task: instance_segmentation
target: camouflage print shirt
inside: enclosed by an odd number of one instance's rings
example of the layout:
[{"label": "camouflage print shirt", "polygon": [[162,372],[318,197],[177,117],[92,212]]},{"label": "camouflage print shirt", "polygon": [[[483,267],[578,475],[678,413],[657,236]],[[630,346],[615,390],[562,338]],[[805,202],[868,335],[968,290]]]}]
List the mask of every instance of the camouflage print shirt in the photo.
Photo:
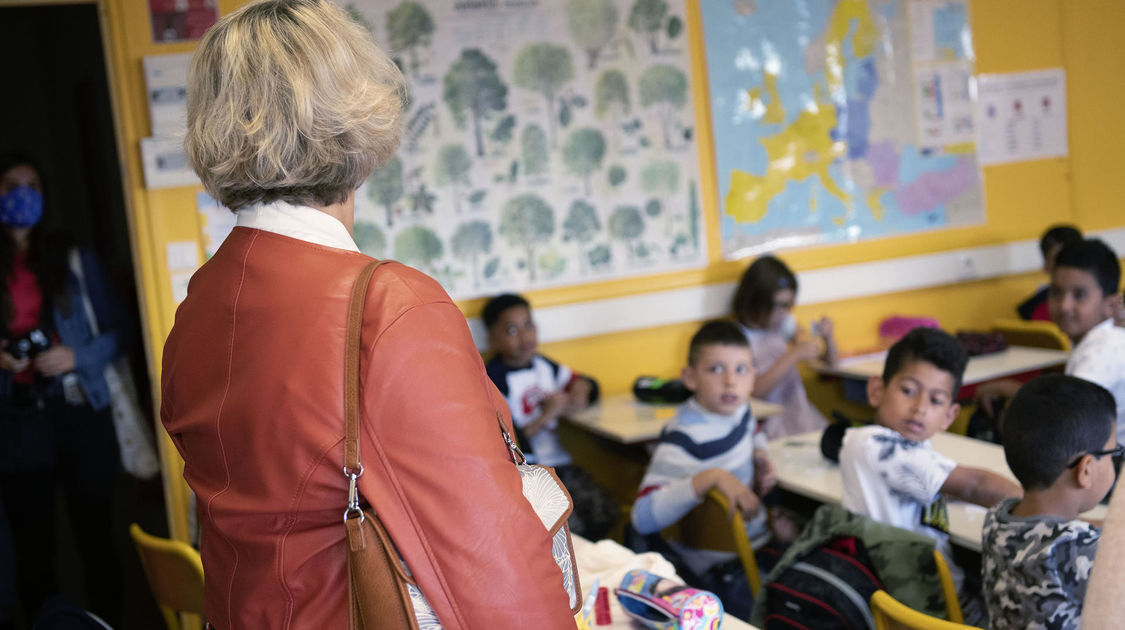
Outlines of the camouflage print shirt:
[{"label": "camouflage print shirt", "polygon": [[1010,513],[1019,500],[1011,497],[990,508],[985,520],[982,536],[984,593],[992,630],[1078,630],[1081,625],[1082,606],[1100,534],[1099,528],[1083,521],[1071,521],[1050,517],[1018,517]]}]

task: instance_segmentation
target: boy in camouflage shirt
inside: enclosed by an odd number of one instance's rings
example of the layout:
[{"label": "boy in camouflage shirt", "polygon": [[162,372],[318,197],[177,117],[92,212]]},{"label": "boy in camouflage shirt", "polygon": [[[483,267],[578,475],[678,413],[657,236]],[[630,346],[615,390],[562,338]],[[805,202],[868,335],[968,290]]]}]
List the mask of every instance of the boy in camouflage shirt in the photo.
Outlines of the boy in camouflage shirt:
[{"label": "boy in camouflage shirt", "polygon": [[1078,378],[1056,374],[1039,377],[1022,386],[1005,411],[1003,443],[1007,464],[1024,488],[1023,499],[1008,499],[990,509],[985,520],[982,539],[985,600],[992,630],[1025,629],[1078,630],[1081,626],[1082,605],[1100,534],[1096,526],[1079,519],[1079,514],[1093,508],[1112,487],[1115,477],[1114,458],[1120,456],[1123,448],[1116,443],[1115,399],[1101,386]]}]

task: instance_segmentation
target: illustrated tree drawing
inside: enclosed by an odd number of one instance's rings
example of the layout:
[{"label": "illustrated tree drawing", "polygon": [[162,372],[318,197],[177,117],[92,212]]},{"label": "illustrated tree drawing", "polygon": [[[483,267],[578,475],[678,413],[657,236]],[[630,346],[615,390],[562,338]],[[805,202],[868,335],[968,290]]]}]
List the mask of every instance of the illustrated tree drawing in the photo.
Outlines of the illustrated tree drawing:
[{"label": "illustrated tree drawing", "polygon": [[620,70],[607,70],[601,74],[595,84],[594,113],[600,119],[610,118],[613,131],[612,136],[616,143],[620,129],[621,121],[631,112],[631,102],[627,79]]},{"label": "illustrated tree drawing", "polygon": [[439,151],[434,167],[434,182],[440,186],[449,186],[454,203],[455,212],[460,213],[460,186],[466,186],[470,184],[469,174],[472,164],[472,160],[464,146],[460,144],[446,144]]},{"label": "illustrated tree drawing", "polygon": [[524,171],[527,176],[541,175],[547,173],[549,161],[547,137],[539,125],[533,124],[525,128],[521,136],[521,151],[524,164]]},{"label": "illustrated tree drawing", "polygon": [[679,168],[675,161],[656,159],[645,166],[641,173],[641,186],[644,191],[654,196],[670,196],[678,191]]},{"label": "illustrated tree drawing", "polygon": [[645,225],[641,212],[635,205],[618,206],[610,216],[608,223],[608,230],[611,237],[624,241],[627,253],[631,262],[635,258],[635,241],[644,233]]},{"label": "illustrated tree drawing", "polygon": [[458,126],[463,127],[467,119],[471,119],[476,145],[476,155],[484,156],[483,134],[482,125],[495,112],[503,111],[507,106],[507,87],[501,80],[494,62],[478,49],[465,49],[443,78],[443,98],[450,110]]},{"label": "illustrated tree drawing", "polygon": [[358,220],[354,223],[353,232],[353,236],[357,246],[364,253],[376,258],[383,258],[386,247],[386,237],[384,232],[376,225],[366,221]]},{"label": "illustrated tree drawing", "polygon": [[586,275],[588,270],[587,254],[586,249],[587,245],[601,230],[600,221],[594,206],[582,200],[576,200],[571,204],[566,217],[562,225],[564,241],[577,243],[578,258],[582,275]]},{"label": "illustrated tree drawing", "polygon": [[387,13],[386,23],[389,49],[406,52],[410,59],[409,67],[411,73],[417,73],[419,67],[418,48],[429,45],[435,28],[432,16],[420,3],[411,1],[404,1]]},{"label": "illustrated tree drawing", "polygon": [[526,253],[526,265],[531,283],[536,280],[536,261],[535,252],[537,246],[547,242],[554,233],[554,212],[550,205],[538,195],[531,193],[526,193],[513,198],[506,202],[501,211],[499,233],[514,247],[523,248]]},{"label": "illustrated tree drawing", "polygon": [[668,11],[668,6],[666,0],[636,0],[630,10],[628,18],[628,26],[633,30],[648,40],[650,51],[654,54],[659,53],[659,37],[664,25],[664,20]]},{"label": "illustrated tree drawing", "polygon": [[575,41],[587,54],[587,67],[591,69],[595,67],[600,54],[613,38],[616,32],[618,17],[618,12],[613,0],[569,0],[566,6],[568,26]]},{"label": "illustrated tree drawing", "polygon": [[645,108],[654,108],[661,122],[665,148],[671,148],[671,126],[677,114],[687,102],[687,77],[679,68],[666,64],[658,64],[645,69],[639,80],[639,102]]},{"label": "illustrated tree drawing", "polygon": [[428,214],[433,214],[434,210],[434,204],[436,200],[436,196],[429,192],[425,182],[421,182],[415,191],[408,196],[408,201],[413,212],[417,214],[425,213]]},{"label": "illustrated tree drawing", "polygon": [[416,225],[405,228],[395,237],[394,250],[394,259],[429,273],[433,276],[433,263],[443,256],[444,249],[441,239],[430,229]]},{"label": "illustrated tree drawing", "polygon": [[511,141],[516,123],[516,117],[510,114],[503,117],[496,125],[490,134],[490,138],[495,142],[501,145],[505,145]]},{"label": "illustrated tree drawing", "polygon": [[572,59],[569,50],[562,46],[546,43],[536,43],[525,46],[516,57],[513,79],[515,84],[544,96],[548,123],[548,137],[551,147],[556,146],[555,131],[555,122],[556,116],[554,106],[555,98],[560,89],[575,76]]},{"label": "illustrated tree drawing", "polygon": [[487,222],[478,220],[464,223],[459,226],[451,238],[451,247],[453,256],[463,261],[468,262],[472,269],[474,288],[480,288],[480,269],[479,260],[490,252],[492,247],[492,231],[490,226]]},{"label": "illustrated tree drawing", "polygon": [[606,153],[606,143],[604,137],[600,131],[591,127],[575,130],[568,138],[563,149],[563,157],[569,172],[582,178],[584,185],[584,191],[587,196],[591,194],[591,175],[600,168]]},{"label": "illustrated tree drawing", "polygon": [[393,204],[401,198],[404,192],[403,177],[403,168],[401,160],[396,156],[390,159],[384,167],[374,172],[368,179],[368,196],[371,201],[385,208],[388,228],[393,226]]},{"label": "illustrated tree drawing", "polygon": [[622,165],[613,165],[608,172],[608,180],[611,187],[615,188],[621,185],[627,179],[627,171]]}]

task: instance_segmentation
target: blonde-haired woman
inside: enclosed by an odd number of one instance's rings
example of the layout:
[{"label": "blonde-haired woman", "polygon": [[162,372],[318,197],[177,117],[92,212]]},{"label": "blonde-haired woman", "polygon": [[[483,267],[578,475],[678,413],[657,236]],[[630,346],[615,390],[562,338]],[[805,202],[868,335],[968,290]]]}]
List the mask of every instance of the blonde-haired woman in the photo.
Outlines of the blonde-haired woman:
[{"label": "blonde-haired woman", "polygon": [[[261,0],[220,19],[199,44],[189,72],[187,154],[208,191],[237,213],[237,226],[219,250],[194,276],[163,353],[161,418],[186,463],[184,476],[197,495],[206,581],[206,617],[215,628],[345,628],[349,619],[343,516],[347,484],[342,472],[344,345],[347,297],[359,270],[370,261],[351,240],[355,190],[397,147],[405,93],[403,75],[344,12],[325,0]],[[461,312],[436,282],[411,268],[388,262],[371,279],[363,319],[360,490],[381,517],[402,556],[445,628],[525,627],[573,628],[573,620],[547,532],[521,493],[521,482],[496,428],[496,411],[506,407],[486,376]]]}]

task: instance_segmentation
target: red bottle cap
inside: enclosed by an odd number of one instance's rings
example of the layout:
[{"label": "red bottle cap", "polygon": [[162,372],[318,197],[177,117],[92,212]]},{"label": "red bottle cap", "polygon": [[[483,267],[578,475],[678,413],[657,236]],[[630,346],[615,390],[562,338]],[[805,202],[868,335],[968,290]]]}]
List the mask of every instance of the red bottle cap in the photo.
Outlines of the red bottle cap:
[{"label": "red bottle cap", "polygon": [[600,587],[597,594],[594,607],[595,615],[595,621],[596,625],[607,625],[612,624],[609,606],[609,596],[607,587]]}]

